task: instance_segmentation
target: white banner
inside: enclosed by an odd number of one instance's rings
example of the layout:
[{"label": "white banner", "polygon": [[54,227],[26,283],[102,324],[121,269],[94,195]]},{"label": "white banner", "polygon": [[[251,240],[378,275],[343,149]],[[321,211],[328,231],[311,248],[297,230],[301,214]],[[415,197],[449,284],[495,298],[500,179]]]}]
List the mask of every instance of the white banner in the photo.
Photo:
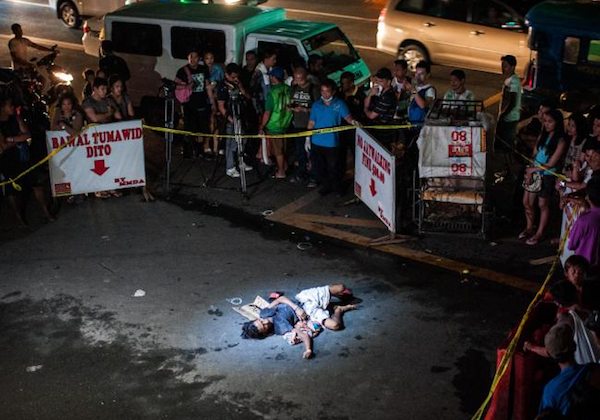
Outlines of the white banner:
[{"label": "white banner", "polygon": [[48,131],[46,136],[48,150],[52,151],[67,143],[72,142],[50,159],[49,163],[52,192],[54,196],[61,196],[119,189],[145,185],[145,173],[142,120],[129,121],[92,126],[82,131],[74,140],[66,131]]},{"label": "white banner", "polygon": [[421,131],[417,142],[419,151],[419,174],[420,178],[444,177],[484,177],[486,170],[486,141],[485,130],[481,127],[424,126]]},{"label": "white banner", "polygon": [[381,220],[391,232],[395,232],[395,219],[396,203],[395,194],[396,190],[395,163],[395,158],[386,148],[382,146],[370,135],[363,129],[357,128],[355,138],[355,176],[354,189],[355,195],[363,201]]}]

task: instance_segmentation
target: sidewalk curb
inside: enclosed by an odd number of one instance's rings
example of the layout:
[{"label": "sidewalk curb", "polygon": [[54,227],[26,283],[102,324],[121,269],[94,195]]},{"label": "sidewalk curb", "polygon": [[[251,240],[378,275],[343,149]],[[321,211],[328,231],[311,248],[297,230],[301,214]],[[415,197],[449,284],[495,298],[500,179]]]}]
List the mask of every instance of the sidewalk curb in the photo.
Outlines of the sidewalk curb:
[{"label": "sidewalk curb", "polygon": [[368,243],[371,239],[361,235],[345,232],[345,240],[335,236],[337,229],[302,219],[293,222],[289,219],[290,207],[300,208],[303,202],[311,198],[306,198],[308,194],[280,209],[285,209],[280,215],[277,209],[272,216],[265,216],[246,211],[244,209],[217,201],[208,201],[192,194],[174,193],[167,202],[173,203],[187,210],[198,210],[208,215],[223,218],[235,224],[246,221],[251,229],[261,231],[265,222],[276,226],[280,231],[288,233],[294,231],[313,236],[324,242],[331,243],[341,247],[354,249],[358,248],[400,258],[420,264],[431,266],[466,277],[481,279],[535,294],[539,287],[537,283],[518,277],[433,254],[408,248],[396,244],[373,246]]}]

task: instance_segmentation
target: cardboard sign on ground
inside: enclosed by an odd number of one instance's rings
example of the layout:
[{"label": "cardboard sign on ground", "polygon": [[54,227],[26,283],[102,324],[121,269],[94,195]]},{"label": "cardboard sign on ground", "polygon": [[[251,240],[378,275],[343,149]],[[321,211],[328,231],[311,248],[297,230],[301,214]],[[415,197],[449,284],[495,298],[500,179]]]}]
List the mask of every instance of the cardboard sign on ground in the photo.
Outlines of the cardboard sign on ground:
[{"label": "cardboard sign on ground", "polygon": [[233,310],[250,320],[253,321],[259,318],[260,311],[265,308],[269,305],[267,301],[260,296],[256,296],[254,302],[241,306],[234,306]]}]

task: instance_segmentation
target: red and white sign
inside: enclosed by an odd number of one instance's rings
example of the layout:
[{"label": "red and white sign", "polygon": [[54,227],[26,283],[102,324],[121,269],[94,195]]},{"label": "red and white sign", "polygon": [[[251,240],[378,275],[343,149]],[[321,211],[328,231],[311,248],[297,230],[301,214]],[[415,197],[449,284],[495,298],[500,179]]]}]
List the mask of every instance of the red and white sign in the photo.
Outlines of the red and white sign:
[{"label": "red and white sign", "polygon": [[129,121],[91,126],[74,138],[64,131],[48,131],[46,137],[48,150],[52,151],[67,143],[67,145],[49,160],[51,184],[53,195],[58,196],[96,192],[145,185],[145,173],[142,120]]},{"label": "red and white sign", "polygon": [[421,131],[417,144],[419,149],[419,176],[423,178],[440,177],[484,177],[486,169],[486,140],[484,128],[478,127],[425,126]]},{"label": "red and white sign", "polygon": [[386,148],[381,145],[369,134],[364,130],[357,127],[355,139],[355,174],[354,187],[355,195],[361,199],[380,219],[391,232],[395,232],[395,215],[396,207],[395,192],[396,188],[395,165],[395,158]]}]

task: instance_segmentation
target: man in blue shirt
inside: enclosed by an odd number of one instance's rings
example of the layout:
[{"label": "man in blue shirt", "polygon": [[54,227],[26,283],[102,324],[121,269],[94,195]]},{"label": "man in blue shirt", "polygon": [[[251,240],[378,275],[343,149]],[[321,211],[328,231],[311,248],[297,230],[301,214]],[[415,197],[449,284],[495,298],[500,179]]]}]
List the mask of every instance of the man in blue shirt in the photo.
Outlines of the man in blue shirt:
[{"label": "man in blue shirt", "polygon": [[[339,138],[339,133],[324,133],[313,135],[311,141],[307,140],[305,146],[306,150],[310,151],[313,164],[316,170],[317,180],[321,185],[320,194],[325,195],[333,191],[343,194],[342,177],[340,168],[341,150]],[[321,97],[313,104],[309,119],[308,130],[340,126],[343,119],[353,125],[359,125],[357,121],[353,118],[346,104],[342,99],[335,97],[336,83],[327,78],[320,86]]]},{"label": "man in blue shirt", "polygon": [[554,360],[558,362],[561,372],[546,385],[544,389],[540,406],[539,411],[553,410],[558,411],[564,416],[568,416],[571,410],[573,390],[585,377],[590,365],[579,365],[575,363],[574,354],[576,349],[576,345],[573,338],[574,333],[570,325],[563,322],[552,327],[545,337],[544,341],[545,347],[548,353]]}]

